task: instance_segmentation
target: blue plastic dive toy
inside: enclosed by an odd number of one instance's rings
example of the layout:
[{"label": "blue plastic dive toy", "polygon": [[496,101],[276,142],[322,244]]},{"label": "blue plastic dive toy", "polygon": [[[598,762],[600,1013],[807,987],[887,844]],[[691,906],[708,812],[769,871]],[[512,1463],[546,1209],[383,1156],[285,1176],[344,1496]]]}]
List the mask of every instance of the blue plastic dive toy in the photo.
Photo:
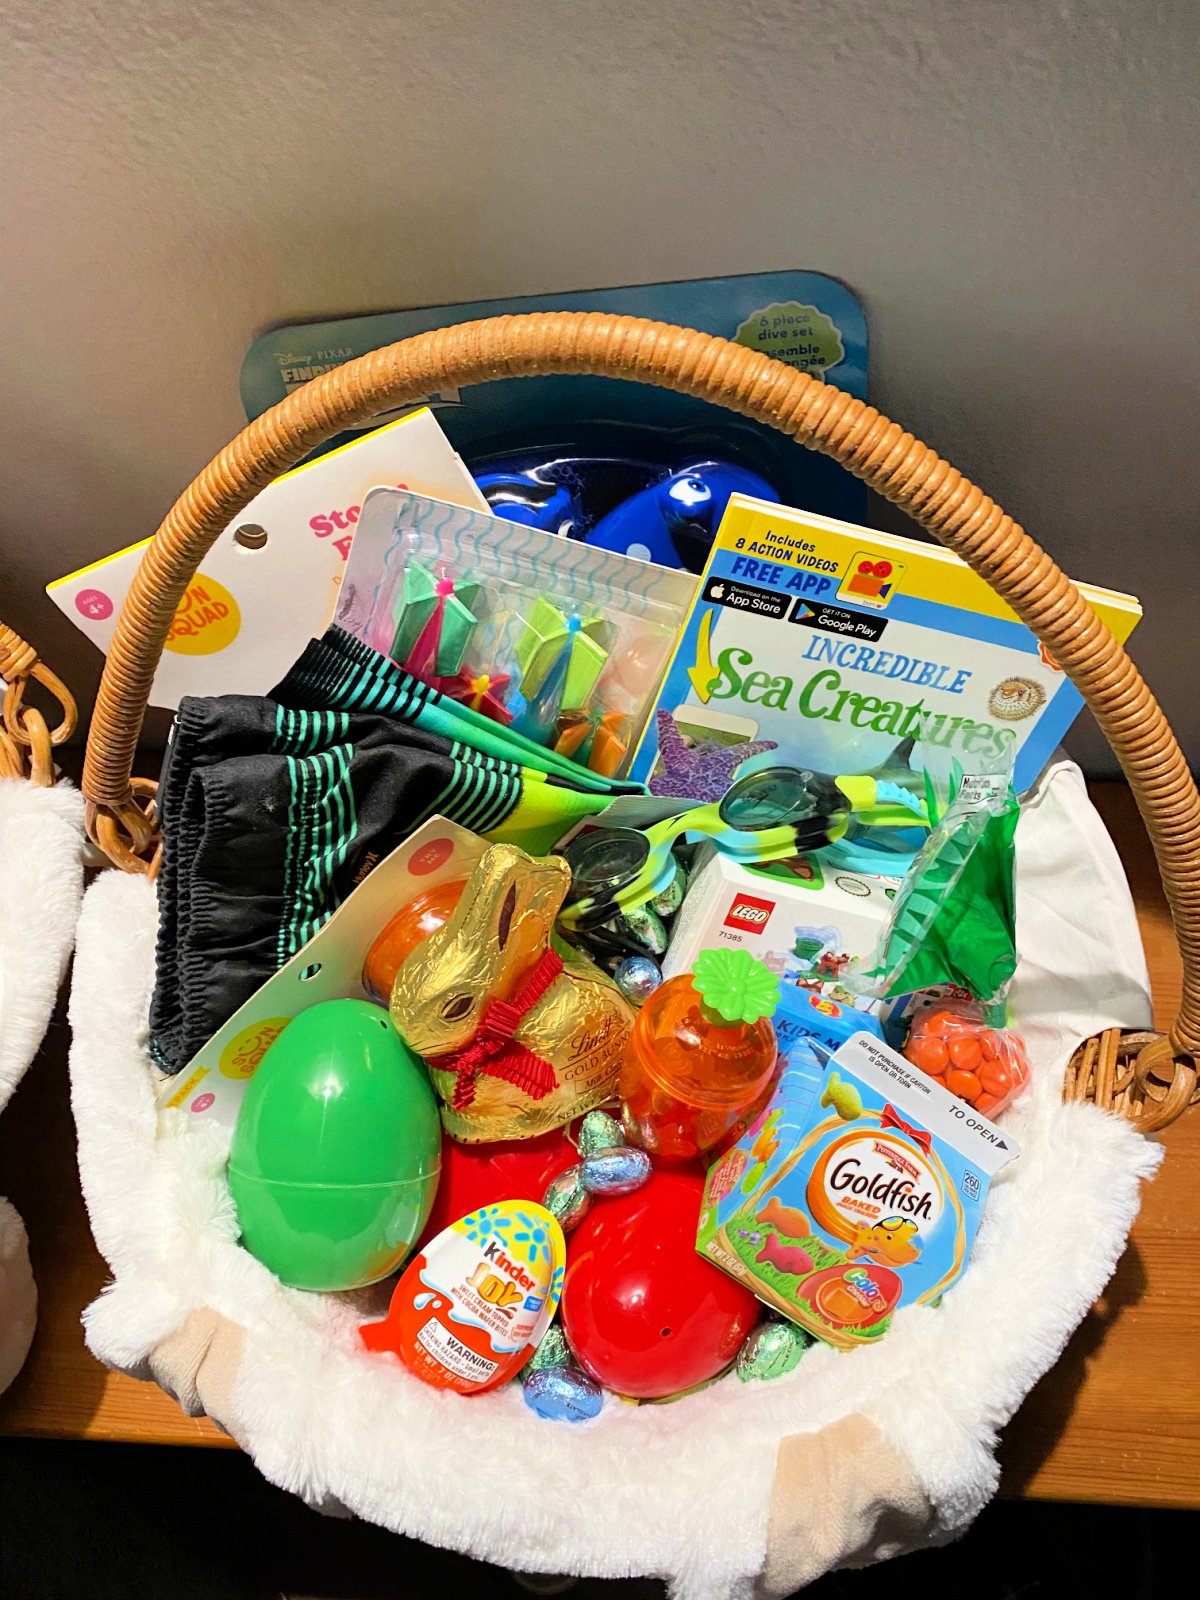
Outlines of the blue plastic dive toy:
[{"label": "blue plastic dive toy", "polygon": [[599,522],[587,537],[590,545],[668,566],[680,566],[697,573],[703,570],[712,541],[731,495],[739,493],[778,504],[778,496],[760,476],[733,464],[712,460],[687,466],[629,498]]},{"label": "blue plastic dive toy", "polygon": [[495,461],[474,475],[495,516],[594,544],[600,548],[699,573],[703,569],[712,539],[732,493],[741,493],[776,503],[780,496],[762,476],[736,464],[712,458],[694,460],[677,467],[630,457],[568,456],[550,458],[518,455]]}]

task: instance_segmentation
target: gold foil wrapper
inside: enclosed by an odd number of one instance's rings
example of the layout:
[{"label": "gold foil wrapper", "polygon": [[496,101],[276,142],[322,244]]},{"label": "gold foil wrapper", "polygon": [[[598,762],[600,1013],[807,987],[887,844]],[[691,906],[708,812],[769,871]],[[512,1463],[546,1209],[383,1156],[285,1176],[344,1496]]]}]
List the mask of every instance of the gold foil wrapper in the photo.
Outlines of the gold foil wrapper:
[{"label": "gold foil wrapper", "polygon": [[[570,872],[561,857],[534,859],[513,845],[490,846],[473,873],[450,920],[410,954],[397,973],[390,1004],[393,1023],[410,1048],[431,1062],[472,1045],[489,1002],[512,1001],[551,942],[554,920],[569,888]],[[516,1026],[513,1039],[550,1063],[557,1084],[542,1100],[482,1069],[474,1077],[474,1101],[460,1110],[453,1106],[458,1074],[431,1066],[429,1075],[440,1100],[443,1125],[452,1138],[465,1142],[487,1142],[532,1137],[564,1124],[612,1098],[634,1019],[633,1011],[609,978],[579,953],[557,945],[564,968]]]}]

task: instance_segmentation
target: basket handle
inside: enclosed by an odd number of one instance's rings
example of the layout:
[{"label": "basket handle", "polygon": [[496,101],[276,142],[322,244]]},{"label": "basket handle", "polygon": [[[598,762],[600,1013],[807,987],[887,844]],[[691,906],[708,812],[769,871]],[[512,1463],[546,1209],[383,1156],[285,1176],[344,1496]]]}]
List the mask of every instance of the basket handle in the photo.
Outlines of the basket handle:
[{"label": "basket handle", "polygon": [[82,783],[92,836],[119,866],[145,871],[136,856],[153,845],[154,822],[136,805],[129,777],[148,696],[175,608],[215,538],[263,487],[335,433],[450,384],[460,387],[495,378],[556,374],[590,374],[646,382],[705,399],[767,424],[836,459],[964,559],[1004,599],[1054,655],[1084,697],[1122,765],[1153,843],[1184,964],[1181,1008],[1162,1051],[1200,1054],[1200,797],[1164,715],[1129,657],[1059,568],[999,506],[929,448],[862,401],[757,352],[704,333],[637,318],[598,313],[546,313],[492,318],[421,334],[365,355],[314,379],[252,422],[204,468],[171,509],[142,558],[119,616],[91,723]]}]

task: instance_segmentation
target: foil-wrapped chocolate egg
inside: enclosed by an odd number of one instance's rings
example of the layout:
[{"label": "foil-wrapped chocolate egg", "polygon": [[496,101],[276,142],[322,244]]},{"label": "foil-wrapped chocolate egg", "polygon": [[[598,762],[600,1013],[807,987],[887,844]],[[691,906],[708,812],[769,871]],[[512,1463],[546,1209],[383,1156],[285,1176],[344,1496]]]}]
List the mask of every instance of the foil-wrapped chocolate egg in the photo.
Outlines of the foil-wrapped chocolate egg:
[{"label": "foil-wrapped chocolate egg", "polygon": [[787,1321],[771,1320],[761,1324],[752,1331],[738,1352],[736,1370],[741,1381],[770,1380],[782,1376],[794,1369],[805,1350],[812,1342],[809,1336],[797,1326]]},{"label": "foil-wrapped chocolate egg", "polygon": [[686,874],[683,868],[677,864],[674,875],[666,887],[650,901],[651,908],[661,917],[669,918],[679,909],[685,896],[686,886]]},{"label": "foil-wrapped chocolate egg", "polygon": [[590,1193],[585,1184],[583,1164],[577,1164],[554,1177],[545,1192],[542,1204],[555,1218],[564,1232],[569,1231],[584,1219],[590,1206]]},{"label": "foil-wrapped chocolate egg", "polygon": [[656,957],[660,957],[666,952],[669,940],[664,921],[647,903],[619,914],[611,925],[618,933],[622,933]]},{"label": "foil-wrapped chocolate egg", "polygon": [[630,1194],[644,1185],[651,1173],[650,1157],[642,1150],[623,1145],[616,1148],[601,1151],[587,1158],[582,1165],[582,1180],[587,1191],[593,1196],[618,1196]]},{"label": "foil-wrapped chocolate egg", "polygon": [[572,1357],[565,1336],[560,1326],[553,1324],[547,1330],[527,1364],[524,1370],[526,1376],[535,1371],[571,1365]]},{"label": "foil-wrapped chocolate egg", "polygon": [[524,1380],[523,1391],[525,1402],[537,1415],[546,1419],[574,1422],[588,1420],[598,1415],[603,1406],[603,1394],[600,1386],[575,1366],[559,1366],[530,1371]]},{"label": "foil-wrapped chocolate egg", "polygon": [[610,1114],[600,1110],[593,1110],[585,1115],[581,1122],[577,1141],[580,1155],[586,1158],[603,1150],[623,1146],[626,1142],[619,1120]]},{"label": "foil-wrapped chocolate egg", "polygon": [[613,973],[614,980],[621,993],[631,1004],[641,1005],[653,994],[663,981],[657,962],[648,956],[630,956],[621,961]]}]

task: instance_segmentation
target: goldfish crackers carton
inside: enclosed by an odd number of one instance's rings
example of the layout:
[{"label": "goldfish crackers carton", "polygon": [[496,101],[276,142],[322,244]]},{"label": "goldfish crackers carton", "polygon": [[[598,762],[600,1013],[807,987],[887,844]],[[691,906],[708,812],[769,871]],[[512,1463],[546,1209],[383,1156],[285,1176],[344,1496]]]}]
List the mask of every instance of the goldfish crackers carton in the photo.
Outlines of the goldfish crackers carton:
[{"label": "goldfish crackers carton", "polygon": [[991,1178],[1020,1152],[1011,1138],[878,1040],[860,1032],[843,1045],[831,1059],[804,1037],[793,1044],[771,1102],[755,1124],[708,1173],[697,1243],[698,1252],[752,1289],[759,1298],[814,1335],[841,1349],[869,1344],[886,1334],[895,1312],[904,1305],[934,1303],[960,1276],[968,1260]]}]

